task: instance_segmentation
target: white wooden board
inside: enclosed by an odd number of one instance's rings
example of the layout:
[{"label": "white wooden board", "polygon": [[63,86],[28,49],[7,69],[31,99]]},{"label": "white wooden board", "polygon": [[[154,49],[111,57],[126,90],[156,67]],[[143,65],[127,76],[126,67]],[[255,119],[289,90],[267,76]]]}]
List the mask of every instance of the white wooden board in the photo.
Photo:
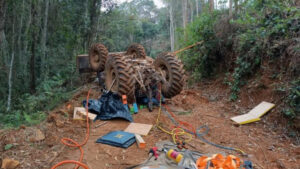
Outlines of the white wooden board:
[{"label": "white wooden board", "polygon": [[275,104],[263,101],[246,114],[241,115],[237,116],[231,118],[231,120],[235,121],[237,123],[241,124],[245,124],[257,121],[259,121],[261,116],[262,116],[270,110],[275,106]]},{"label": "white wooden board", "polygon": [[[74,108],[73,119],[77,120],[86,119],[82,117],[86,117],[86,109],[83,107],[76,107]],[[97,115],[96,115],[92,113],[88,113],[88,117],[90,120],[94,120],[95,119]]]},{"label": "white wooden board", "polygon": [[144,136],[148,135],[148,134],[152,127],[152,125],[148,124],[134,123],[130,123],[129,126],[123,131],[135,134],[144,135]]}]

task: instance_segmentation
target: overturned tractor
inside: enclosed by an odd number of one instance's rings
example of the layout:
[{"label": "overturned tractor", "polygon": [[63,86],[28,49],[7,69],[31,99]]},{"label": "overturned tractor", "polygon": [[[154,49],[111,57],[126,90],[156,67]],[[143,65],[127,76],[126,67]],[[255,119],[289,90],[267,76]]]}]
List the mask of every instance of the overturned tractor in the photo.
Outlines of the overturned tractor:
[{"label": "overturned tractor", "polygon": [[79,70],[90,70],[97,72],[100,84],[102,84],[105,89],[119,94],[120,95],[126,95],[129,102],[134,102],[139,97],[148,97],[148,107],[151,112],[152,108],[152,98],[156,95],[158,87],[160,84],[162,95],[167,98],[170,98],[175,96],[181,92],[184,85],[184,74],[183,65],[179,59],[172,53],[163,53],[157,56],[156,59],[146,56],[146,54],[143,46],[139,44],[134,44],[130,46],[126,52],[119,52],[109,53],[107,49],[104,45],[97,43],[90,48],[89,55],[79,55],[77,58],[77,62],[79,66]]}]

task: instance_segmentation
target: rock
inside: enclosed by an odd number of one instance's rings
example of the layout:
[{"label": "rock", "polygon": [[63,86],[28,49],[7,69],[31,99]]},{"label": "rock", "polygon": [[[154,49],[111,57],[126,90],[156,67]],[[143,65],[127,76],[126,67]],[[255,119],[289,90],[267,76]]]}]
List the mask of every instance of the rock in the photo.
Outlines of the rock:
[{"label": "rock", "polygon": [[21,129],[26,129],[26,126],[24,125],[22,125],[18,128]]},{"label": "rock", "polygon": [[284,163],[278,160],[275,162],[277,163],[277,167],[280,169],[286,169],[285,165],[283,164]]},{"label": "rock", "polygon": [[186,99],[182,99],[182,104],[186,104],[187,102],[187,100]]},{"label": "rock", "polygon": [[20,164],[20,162],[15,160],[9,159],[4,159],[2,162],[2,164],[1,169],[13,169],[17,168]]},{"label": "rock", "polygon": [[49,114],[47,121],[50,122],[54,122],[54,123],[57,127],[61,127],[60,128],[64,126],[64,121],[61,120],[62,117],[60,115],[56,114],[51,114],[50,116]]},{"label": "rock", "polygon": [[29,141],[32,142],[36,142],[41,141],[45,139],[45,136],[43,132],[39,129],[33,129],[33,132],[31,137],[29,137]]},{"label": "rock", "polygon": [[176,113],[177,111],[177,113],[180,112],[188,112],[181,107],[175,106],[170,106],[168,107],[172,110],[171,111]]},{"label": "rock", "polygon": [[241,125],[237,123],[234,123],[233,126],[236,127],[240,127]]},{"label": "rock", "polygon": [[297,116],[294,120],[294,127],[298,130],[300,130],[300,125],[299,120],[300,122],[300,116]]},{"label": "rock", "polygon": [[56,126],[61,128],[62,127],[64,126],[64,121],[57,119],[56,118],[55,124]]},{"label": "rock", "polygon": [[59,140],[58,136],[51,133],[52,134],[48,134],[46,139],[45,140],[45,144],[49,146],[50,147],[55,146],[53,145],[57,144],[57,140]]}]

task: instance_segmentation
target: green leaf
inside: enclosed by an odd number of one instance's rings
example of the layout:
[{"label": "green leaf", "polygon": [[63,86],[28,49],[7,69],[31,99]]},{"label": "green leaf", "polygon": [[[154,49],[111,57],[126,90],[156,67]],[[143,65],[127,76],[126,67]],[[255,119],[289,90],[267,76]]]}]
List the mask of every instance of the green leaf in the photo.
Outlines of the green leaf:
[{"label": "green leaf", "polygon": [[5,150],[6,151],[12,148],[13,146],[13,144],[7,144],[7,146],[6,144],[4,148]]}]

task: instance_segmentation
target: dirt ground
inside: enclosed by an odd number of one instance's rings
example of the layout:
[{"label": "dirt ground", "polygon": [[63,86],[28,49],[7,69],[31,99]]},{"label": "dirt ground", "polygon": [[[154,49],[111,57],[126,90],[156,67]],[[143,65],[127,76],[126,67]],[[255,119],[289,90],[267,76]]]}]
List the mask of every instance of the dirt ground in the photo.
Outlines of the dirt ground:
[{"label": "dirt ground", "polygon": [[[261,87],[260,85],[268,82],[253,83],[253,87],[245,89],[239,100],[235,102],[228,101],[229,89],[222,84],[222,81],[209,81],[200,84],[192,89],[186,89],[179,95],[167,101],[167,104],[174,112],[179,111],[178,116],[181,120],[186,121],[196,127],[203,125],[208,125],[210,129],[209,133],[204,137],[208,140],[226,146],[235,147],[241,149],[247,153],[246,157],[236,152],[220,149],[206,144],[197,139],[193,139],[188,146],[190,150],[196,150],[206,154],[222,153],[233,154],[245,160],[249,160],[253,162],[256,169],[300,169],[300,148],[297,144],[294,139],[289,138],[286,134],[287,129],[282,127],[281,116],[276,107],[263,117],[261,121],[241,126],[235,124],[229,119],[233,116],[245,113],[262,101],[269,101],[278,105],[280,97],[273,95],[268,87]],[[78,160],[80,154],[79,149],[66,147],[59,142],[62,137],[71,138],[79,142],[83,142],[85,135],[85,121],[72,121],[73,108],[81,105],[82,100],[86,97],[89,87],[97,85],[91,84],[80,89],[73,97],[70,101],[63,104],[52,112],[51,112],[46,122],[34,127],[25,127],[23,126],[16,130],[0,130],[0,158],[10,158],[18,160],[21,164],[19,168],[26,169],[31,168],[46,169],[63,160]],[[90,169],[100,169],[104,168],[119,169],[125,168],[142,162],[147,159],[149,149],[154,146],[156,142],[166,140],[171,140],[170,136],[164,133],[154,126],[148,136],[143,137],[147,144],[146,149],[139,149],[136,144],[133,145],[127,149],[123,149],[101,144],[94,143],[98,138],[111,131],[118,130],[124,130],[130,123],[122,120],[112,120],[99,128],[95,128],[96,125],[102,123],[101,121],[92,122],[90,137],[87,143],[83,148],[85,153],[83,162],[88,165]],[[137,114],[133,116],[135,122],[155,125],[158,109],[157,107],[153,112],[143,109]],[[31,140],[32,131],[39,128],[45,136],[44,140],[36,142]],[[97,87],[92,90],[91,98],[97,98],[101,95]],[[171,124],[167,117],[162,117],[161,121],[165,122],[167,126]],[[4,146],[8,144],[14,144],[11,149],[4,151]],[[60,168],[73,168],[74,165],[65,165]]]}]

